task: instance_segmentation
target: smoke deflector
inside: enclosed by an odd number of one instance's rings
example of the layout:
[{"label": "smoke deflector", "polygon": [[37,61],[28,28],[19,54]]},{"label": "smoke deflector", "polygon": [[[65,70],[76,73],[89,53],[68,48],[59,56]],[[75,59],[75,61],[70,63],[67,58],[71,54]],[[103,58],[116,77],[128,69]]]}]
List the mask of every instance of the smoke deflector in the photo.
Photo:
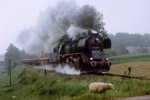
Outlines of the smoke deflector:
[{"label": "smoke deflector", "polygon": [[103,48],[106,49],[110,49],[111,47],[111,41],[108,37],[107,39],[104,39],[103,42]]}]

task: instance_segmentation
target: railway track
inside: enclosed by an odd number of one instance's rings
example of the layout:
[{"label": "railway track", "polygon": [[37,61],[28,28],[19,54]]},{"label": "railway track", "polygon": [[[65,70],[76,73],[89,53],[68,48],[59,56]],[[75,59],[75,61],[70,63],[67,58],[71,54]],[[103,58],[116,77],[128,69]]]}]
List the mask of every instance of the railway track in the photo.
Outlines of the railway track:
[{"label": "railway track", "polygon": [[124,79],[137,79],[146,80],[150,80],[150,78],[146,77],[140,77],[136,76],[122,75],[117,74],[105,73],[83,73],[80,75],[89,75],[102,76],[109,76],[120,77]]},{"label": "railway track", "polygon": [[[83,75],[89,75],[102,76],[109,76],[120,77],[124,79],[137,79],[146,80],[150,80],[150,78],[146,77],[140,77],[136,76],[122,75],[117,74],[105,73],[83,73],[79,74],[82,76]],[[31,67],[30,65],[29,67]]]}]

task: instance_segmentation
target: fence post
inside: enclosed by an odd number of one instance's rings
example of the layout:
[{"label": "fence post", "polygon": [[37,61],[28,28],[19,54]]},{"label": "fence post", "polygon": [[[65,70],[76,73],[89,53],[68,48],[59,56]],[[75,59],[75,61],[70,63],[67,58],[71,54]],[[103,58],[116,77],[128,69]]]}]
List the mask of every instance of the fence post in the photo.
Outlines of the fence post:
[{"label": "fence post", "polygon": [[10,87],[12,85],[11,80],[11,59],[9,59],[8,62],[9,68],[8,73],[9,71],[9,79]]},{"label": "fence post", "polygon": [[128,67],[128,75],[132,74],[131,73],[132,67]]},{"label": "fence post", "polygon": [[46,67],[44,71],[45,73],[45,77],[46,75]]}]

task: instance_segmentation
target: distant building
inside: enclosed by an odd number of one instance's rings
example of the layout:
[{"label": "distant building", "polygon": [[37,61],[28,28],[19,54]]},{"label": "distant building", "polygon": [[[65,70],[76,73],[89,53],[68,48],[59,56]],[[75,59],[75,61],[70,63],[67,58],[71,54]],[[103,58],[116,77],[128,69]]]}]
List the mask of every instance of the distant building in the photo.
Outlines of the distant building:
[{"label": "distant building", "polygon": [[[145,47],[133,46],[127,46],[126,48],[130,54],[133,53],[144,53],[150,52],[150,47]],[[145,49],[145,52],[144,51]]]}]

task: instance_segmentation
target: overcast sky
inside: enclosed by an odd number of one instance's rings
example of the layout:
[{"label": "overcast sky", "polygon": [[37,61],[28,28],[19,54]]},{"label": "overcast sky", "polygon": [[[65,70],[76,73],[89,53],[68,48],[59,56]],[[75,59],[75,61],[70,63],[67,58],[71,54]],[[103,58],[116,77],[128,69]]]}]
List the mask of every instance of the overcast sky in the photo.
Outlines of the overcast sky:
[{"label": "overcast sky", "polygon": [[[77,4],[81,6],[86,4],[93,5],[98,11],[102,13],[104,18],[103,21],[106,23],[105,28],[106,29],[108,33],[112,33],[114,34],[118,32],[139,33],[143,34],[146,33],[150,33],[150,0],[74,0],[78,3]],[[5,54],[6,50],[10,43],[12,43],[16,45],[16,39],[20,31],[25,28],[29,28],[35,25],[40,13],[46,10],[48,6],[54,6],[59,0],[0,0],[0,54]]]}]

